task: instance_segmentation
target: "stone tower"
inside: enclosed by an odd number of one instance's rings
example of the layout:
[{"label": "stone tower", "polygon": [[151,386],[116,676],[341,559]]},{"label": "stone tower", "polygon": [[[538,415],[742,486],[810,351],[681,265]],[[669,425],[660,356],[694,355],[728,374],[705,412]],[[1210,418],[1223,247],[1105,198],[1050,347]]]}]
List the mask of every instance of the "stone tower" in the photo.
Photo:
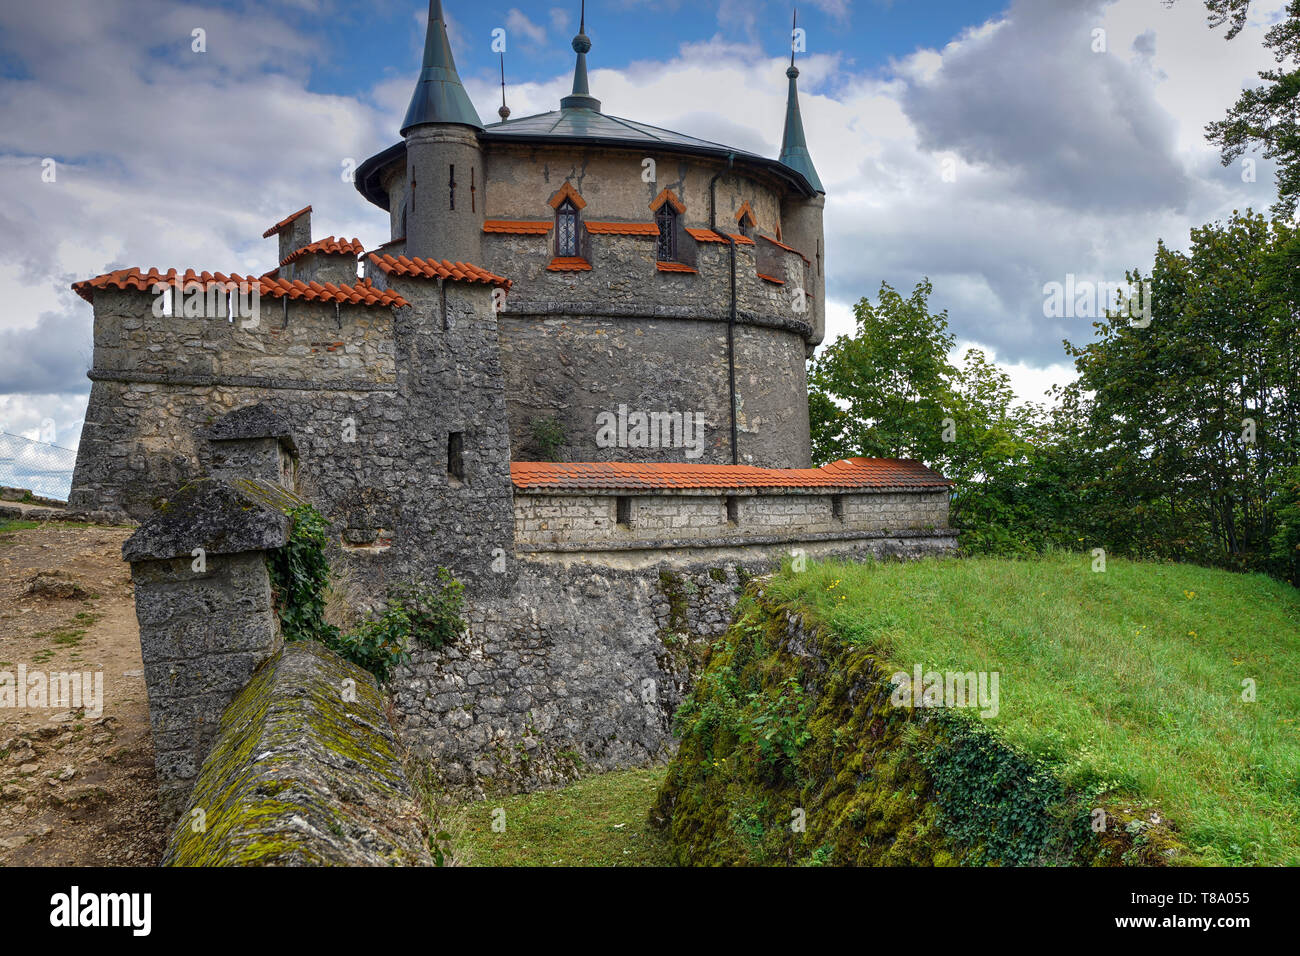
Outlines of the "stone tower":
[{"label": "stone tower", "polygon": [[484,208],[484,168],[478,134],[483,125],[457,74],[448,39],[440,0],[431,0],[422,70],[400,131],[406,146],[406,201],[401,222],[407,256],[456,262],[479,262]]}]

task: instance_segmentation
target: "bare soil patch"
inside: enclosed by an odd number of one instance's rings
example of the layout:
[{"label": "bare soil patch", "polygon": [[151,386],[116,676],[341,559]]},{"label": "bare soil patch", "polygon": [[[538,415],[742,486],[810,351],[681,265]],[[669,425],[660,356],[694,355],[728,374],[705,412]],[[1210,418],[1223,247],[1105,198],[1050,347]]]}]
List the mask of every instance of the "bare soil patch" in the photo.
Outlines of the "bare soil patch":
[{"label": "bare soil patch", "polygon": [[158,817],[146,690],[128,565],[121,558],[120,548],[131,529],[53,522],[8,531],[0,520],[0,671],[16,676],[21,664],[30,673],[103,673],[103,713],[52,706],[0,706],[0,865],[152,866],[160,860],[166,835]]}]

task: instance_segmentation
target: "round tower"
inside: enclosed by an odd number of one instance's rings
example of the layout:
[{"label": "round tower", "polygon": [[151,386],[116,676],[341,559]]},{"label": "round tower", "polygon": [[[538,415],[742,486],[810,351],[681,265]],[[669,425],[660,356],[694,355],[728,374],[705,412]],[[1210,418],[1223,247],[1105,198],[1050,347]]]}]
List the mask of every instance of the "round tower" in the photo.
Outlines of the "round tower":
[{"label": "round tower", "polygon": [[484,167],[478,132],[484,127],[457,74],[450,47],[440,0],[431,0],[422,70],[401,129],[406,145],[406,196],[403,217],[406,256],[458,262],[479,262],[484,211]]}]

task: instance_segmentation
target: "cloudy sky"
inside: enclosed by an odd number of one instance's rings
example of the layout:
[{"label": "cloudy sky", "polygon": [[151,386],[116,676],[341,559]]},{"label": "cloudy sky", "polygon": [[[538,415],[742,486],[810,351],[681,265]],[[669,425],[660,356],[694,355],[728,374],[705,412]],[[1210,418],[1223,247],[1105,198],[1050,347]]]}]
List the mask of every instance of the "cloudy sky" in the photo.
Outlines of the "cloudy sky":
[{"label": "cloudy sky", "polygon": [[[800,83],[808,142],[825,187],[830,335],[851,328],[851,304],[886,281],[904,291],[928,275],[962,345],[977,344],[995,355],[1026,399],[1068,376],[1060,340],[1086,341],[1092,319],[1045,319],[1042,286],[1067,279],[1118,282],[1126,269],[1148,267],[1157,239],[1185,247],[1190,226],[1273,201],[1273,169],[1260,159],[1252,183],[1239,166],[1224,168],[1201,134],[1271,62],[1260,41],[1285,0],[1253,0],[1251,25],[1231,43],[1207,27],[1201,0],[805,0],[799,19],[808,36]],[[58,444],[75,448],[89,390],[92,308],[69,291],[70,282],[131,265],[261,273],[274,265],[275,245],[260,233],[288,213],[311,202],[316,233],[357,236],[370,247],[388,239],[385,214],[366,203],[342,175],[349,166],[393,143],[418,69],[427,5],[419,0],[270,0],[191,3],[168,0],[45,0],[0,5],[0,432],[38,437],[43,420],[53,420]],[[790,15],[788,0],[590,0],[592,88],[606,111],[773,156],[780,147]],[[556,108],[570,81],[578,4],[445,0],[458,68],[482,117],[494,120],[500,94],[491,34],[504,27],[509,102],[515,117]],[[195,53],[194,30],[203,29],[207,50]]]}]

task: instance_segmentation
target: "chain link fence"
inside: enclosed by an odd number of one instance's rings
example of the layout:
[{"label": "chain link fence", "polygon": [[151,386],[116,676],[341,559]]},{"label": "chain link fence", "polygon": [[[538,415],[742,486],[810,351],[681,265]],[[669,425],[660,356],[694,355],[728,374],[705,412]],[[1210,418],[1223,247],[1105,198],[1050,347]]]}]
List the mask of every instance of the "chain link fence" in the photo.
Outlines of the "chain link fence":
[{"label": "chain link fence", "polygon": [[73,450],[0,432],[0,486],[30,490],[36,495],[61,501],[68,501],[76,455]]}]

